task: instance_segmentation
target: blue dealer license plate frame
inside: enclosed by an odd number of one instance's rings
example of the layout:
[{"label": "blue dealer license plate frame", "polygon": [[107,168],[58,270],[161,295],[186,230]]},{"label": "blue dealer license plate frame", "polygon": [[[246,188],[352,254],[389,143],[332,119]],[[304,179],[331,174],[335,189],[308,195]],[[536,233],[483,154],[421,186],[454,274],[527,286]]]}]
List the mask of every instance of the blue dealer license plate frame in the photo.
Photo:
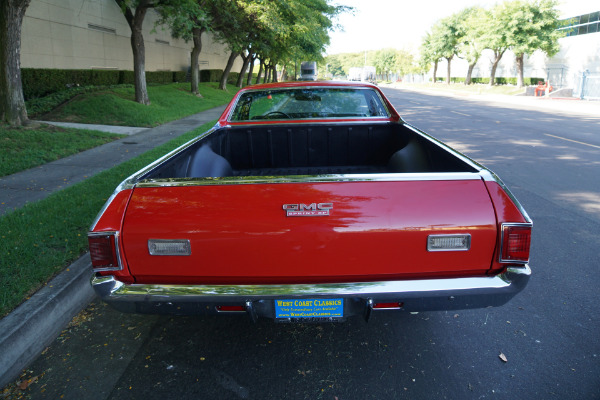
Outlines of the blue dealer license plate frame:
[{"label": "blue dealer license plate frame", "polygon": [[344,318],[344,298],[309,298],[307,299],[290,299],[274,300],[275,308],[275,317],[278,319],[291,319],[338,318]]}]

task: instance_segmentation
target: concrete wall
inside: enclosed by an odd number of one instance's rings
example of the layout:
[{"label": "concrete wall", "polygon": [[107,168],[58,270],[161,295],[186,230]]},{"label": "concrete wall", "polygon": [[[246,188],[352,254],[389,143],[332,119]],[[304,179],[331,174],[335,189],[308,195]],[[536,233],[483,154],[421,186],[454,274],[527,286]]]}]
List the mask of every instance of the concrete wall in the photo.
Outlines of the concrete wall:
[{"label": "concrete wall", "polygon": [[[24,18],[22,30],[21,67],[26,68],[88,69],[92,68],[133,70],[133,57],[130,42],[130,29],[123,14],[114,0],[32,0]],[[173,71],[188,70],[192,43],[172,38],[168,30],[161,27],[156,28],[156,32],[152,32],[157,16],[155,10],[149,10],[143,24],[146,53],[146,71],[169,70]],[[216,42],[211,34],[202,34],[203,47],[200,57],[200,69],[224,69],[229,55],[226,46]],[[242,65],[242,61],[239,57],[232,71],[238,72]]]},{"label": "concrete wall", "polygon": [[586,71],[593,75],[600,76],[600,33],[589,34],[567,37],[560,39],[561,47],[560,52],[549,61],[548,67],[554,70],[563,69],[563,78],[566,86],[577,89],[580,84],[582,74]]}]

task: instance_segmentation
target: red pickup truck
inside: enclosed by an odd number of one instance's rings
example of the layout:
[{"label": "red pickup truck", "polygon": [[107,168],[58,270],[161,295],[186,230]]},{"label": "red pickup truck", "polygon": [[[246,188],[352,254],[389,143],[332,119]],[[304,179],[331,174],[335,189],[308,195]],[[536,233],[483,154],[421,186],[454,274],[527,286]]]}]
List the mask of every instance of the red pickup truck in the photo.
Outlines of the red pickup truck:
[{"label": "red pickup truck", "polygon": [[251,86],[240,90],[213,128],[126,179],[109,199],[88,233],[93,271],[92,286],[104,301],[125,312],[180,314],[246,313],[254,320],[262,316],[280,321],[338,321],[354,315],[370,316],[373,311],[394,309],[409,311],[442,310],[500,306],[524,288],[531,274],[528,264],[532,222],[520,204],[494,173],[402,120],[378,87],[369,84],[329,82],[297,82]]}]

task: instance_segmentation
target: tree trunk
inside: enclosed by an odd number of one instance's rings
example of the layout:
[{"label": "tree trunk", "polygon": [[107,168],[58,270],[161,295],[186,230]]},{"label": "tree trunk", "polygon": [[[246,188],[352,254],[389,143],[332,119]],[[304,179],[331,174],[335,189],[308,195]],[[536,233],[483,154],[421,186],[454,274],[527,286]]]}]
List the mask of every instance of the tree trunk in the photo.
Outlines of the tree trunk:
[{"label": "tree trunk", "polygon": [[495,59],[494,59],[491,70],[489,86],[494,86],[495,84],[495,78],[497,67],[505,51],[498,51],[494,50]]},{"label": "tree trunk", "polygon": [[21,32],[22,21],[30,0],[0,0],[0,119],[0,123],[7,123],[13,126],[20,126],[27,123],[28,119],[26,108],[23,95],[20,66]]},{"label": "tree trunk", "polygon": [[265,70],[264,74],[263,83],[267,83],[270,82],[270,77],[271,71],[270,64],[265,63]]},{"label": "tree trunk", "polygon": [[517,56],[516,54],[517,75],[517,87],[522,88],[524,85],[524,54],[518,54]]},{"label": "tree trunk", "polygon": [[447,74],[446,83],[449,85],[451,82],[451,63],[453,56],[452,57],[446,58],[447,62]]},{"label": "tree trunk", "polygon": [[277,73],[276,63],[273,63],[272,68],[272,82],[278,82]]},{"label": "tree trunk", "polygon": [[135,10],[135,15],[131,10],[127,4],[126,0],[115,0],[119,7],[124,11],[126,19],[131,30],[131,43],[133,55],[134,69],[135,101],[148,106],[150,102],[147,91],[145,72],[145,49],[142,28],[143,22],[148,8],[153,6],[150,0],[141,0]]},{"label": "tree trunk", "polygon": [[437,59],[434,63],[433,78],[433,83],[435,84],[437,81],[437,73],[438,63]]},{"label": "tree trunk", "polygon": [[227,80],[236,58],[239,56],[239,53],[235,51],[232,51],[230,55],[225,69],[222,75],[219,85],[219,89],[227,91]]},{"label": "tree trunk", "polygon": [[264,68],[264,62],[261,58],[259,64],[259,71],[256,78],[255,83],[255,84],[259,84],[260,82],[261,75],[263,74]]},{"label": "tree trunk", "polygon": [[192,29],[193,40],[194,46],[192,50],[191,57],[191,92],[196,95],[199,95],[199,89],[198,91],[199,81],[199,64],[198,60],[201,52],[202,46],[201,37],[202,33],[207,29],[203,28],[198,28],[196,27]]},{"label": "tree trunk", "polygon": [[470,85],[472,80],[472,73],[476,64],[476,62],[469,64],[468,69],[467,75],[465,81],[465,85]]},{"label": "tree trunk", "polygon": [[237,80],[236,85],[238,88],[242,88],[243,84],[244,75],[248,66],[249,63],[252,56],[252,55],[249,51],[248,53],[245,57],[242,53],[243,63],[242,67],[241,69]]},{"label": "tree trunk", "polygon": [[249,69],[247,78],[246,83],[247,86],[251,85],[252,81],[252,77],[254,65],[256,59],[256,55],[255,55],[251,57]]}]

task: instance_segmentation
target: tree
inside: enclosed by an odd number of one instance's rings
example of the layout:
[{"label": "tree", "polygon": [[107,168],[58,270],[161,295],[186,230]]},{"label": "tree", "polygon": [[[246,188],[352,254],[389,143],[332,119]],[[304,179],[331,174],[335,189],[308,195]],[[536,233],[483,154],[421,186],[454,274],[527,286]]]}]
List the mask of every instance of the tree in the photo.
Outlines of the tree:
[{"label": "tree", "polygon": [[220,80],[218,89],[227,90],[227,81],[235,60],[247,46],[247,32],[249,32],[253,16],[247,14],[242,1],[216,0],[207,1],[207,10],[211,19],[211,26],[217,40],[226,44],[230,52],[229,58]]},{"label": "tree", "polygon": [[396,62],[396,51],[393,49],[384,49],[376,51],[373,61],[373,66],[375,67],[377,75],[385,75],[385,79],[388,80],[388,73],[395,70]]},{"label": "tree", "polygon": [[20,126],[27,123],[28,119],[22,88],[20,65],[21,33],[21,28],[23,19],[30,0],[0,0],[0,123],[5,122],[13,126]]},{"label": "tree", "polygon": [[199,58],[202,48],[202,34],[208,30],[211,22],[210,17],[206,11],[206,4],[208,0],[193,0],[182,2],[175,2],[172,4],[165,4],[159,7],[158,10],[160,17],[155,25],[166,25],[170,27],[171,31],[171,35],[175,38],[181,38],[187,42],[192,40],[193,44],[190,63],[191,77],[191,92],[196,95],[199,95],[198,85],[199,83]]},{"label": "tree", "polygon": [[251,54],[249,67],[248,74],[246,82],[246,85],[251,85],[252,76],[255,62],[256,58],[257,60],[257,55],[255,54]]},{"label": "tree", "polygon": [[490,80],[489,85],[492,86],[495,84],[495,76],[498,64],[506,51],[510,48],[509,35],[509,31],[508,27],[511,26],[513,20],[512,15],[512,11],[507,2],[494,6],[490,12],[485,14],[484,23],[485,29],[484,33],[481,37],[481,43],[486,48],[492,50],[494,56],[490,73]]},{"label": "tree", "polygon": [[410,52],[406,50],[396,50],[396,62],[395,69],[401,76],[413,73],[418,72],[418,68],[415,67],[415,60],[414,55]]},{"label": "tree", "polygon": [[484,45],[480,39],[484,34],[487,27],[485,23],[487,11],[479,7],[466,8],[462,13],[463,17],[461,20],[461,29],[462,35],[459,39],[458,47],[459,53],[468,63],[468,71],[465,81],[465,85],[471,84],[473,70],[479,59],[484,49]]},{"label": "tree", "polygon": [[243,64],[239,74],[238,77],[236,84],[237,87],[242,88],[244,79],[245,73],[249,65],[252,58],[252,51],[250,47],[247,51],[241,53],[242,61],[243,59]]},{"label": "tree", "polygon": [[147,91],[145,75],[145,48],[142,30],[143,22],[149,9],[154,8],[170,7],[174,9],[190,9],[193,5],[194,0],[114,0],[121,9],[131,30],[131,43],[133,55],[134,69],[135,101],[148,106],[150,102]]},{"label": "tree", "polygon": [[121,9],[131,30],[131,45],[133,54],[134,68],[135,101],[148,106],[150,102],[147,91],[145,75],[145,48],[142,27],[144,19],[148,9],[155,6],[151,0],[115,0]]},{"label": "tree", "polygon": [[422,70],[426,72],[430,67],[433,62],[433,83],[436,83],[437,79],[437,70],[439,61],[442,57],[437,48],[432,45],[433,37],[431,33],[427,32],[425,36],[422,41],[420,49],[420,59],[419,63]]},{"label": "tree", "polygon": [[330,73],[331,73],[333,77],[338,76],[344,76],[348,73],[344,68],[341,57],[340,55],[331,55],[326,57],[324,61],[329,67],[328,69]]},{"label": "tree", "polygon": [[261,39],[259,49],[252,43],[261,59],[268,60],[274,81],[277,79],[277,74],[273,72],[278,64],[281,65],[283,76],[287,70],[286,66],[294,65],[298,61],[321,61],[323,52],[329,41],[329,31],[335,28],[331,19],[336,15],[350,8],[343,6],[330,6],[326,0],[275,0],[269,1],[245,0],[247,10],[257,16],[256,26],[260,28],[257,37]]},{"label": "tree", "polygon": [[523,87],[524,83],[523,75],[524,63],[524,54],[530,55],[539,50],[543,51],[550,57],[556,54],[559,50],[558,40],[562,35],[558,30],[559,24],[558,19],[559,15],[556,9],[557,0],[537,0],[529,2],[518,0],[506,4],[511,11],[512,17],[512,22],[508,28],[509,33],[508,39],[511,49],[515,55],[518,73],[517,76],[517,87]]},{"label": "tree", "polygon": [[451,61],[459,52],[459,39],[462,35],[460,22],[462,17],[460,14],[454,14],[451,16],[443,19],[439,21],[433,26],[431,35],[430,44],[433,48],[434,52],[447,60],[447,76],[446,83],[450,85],[451,75]]}]

